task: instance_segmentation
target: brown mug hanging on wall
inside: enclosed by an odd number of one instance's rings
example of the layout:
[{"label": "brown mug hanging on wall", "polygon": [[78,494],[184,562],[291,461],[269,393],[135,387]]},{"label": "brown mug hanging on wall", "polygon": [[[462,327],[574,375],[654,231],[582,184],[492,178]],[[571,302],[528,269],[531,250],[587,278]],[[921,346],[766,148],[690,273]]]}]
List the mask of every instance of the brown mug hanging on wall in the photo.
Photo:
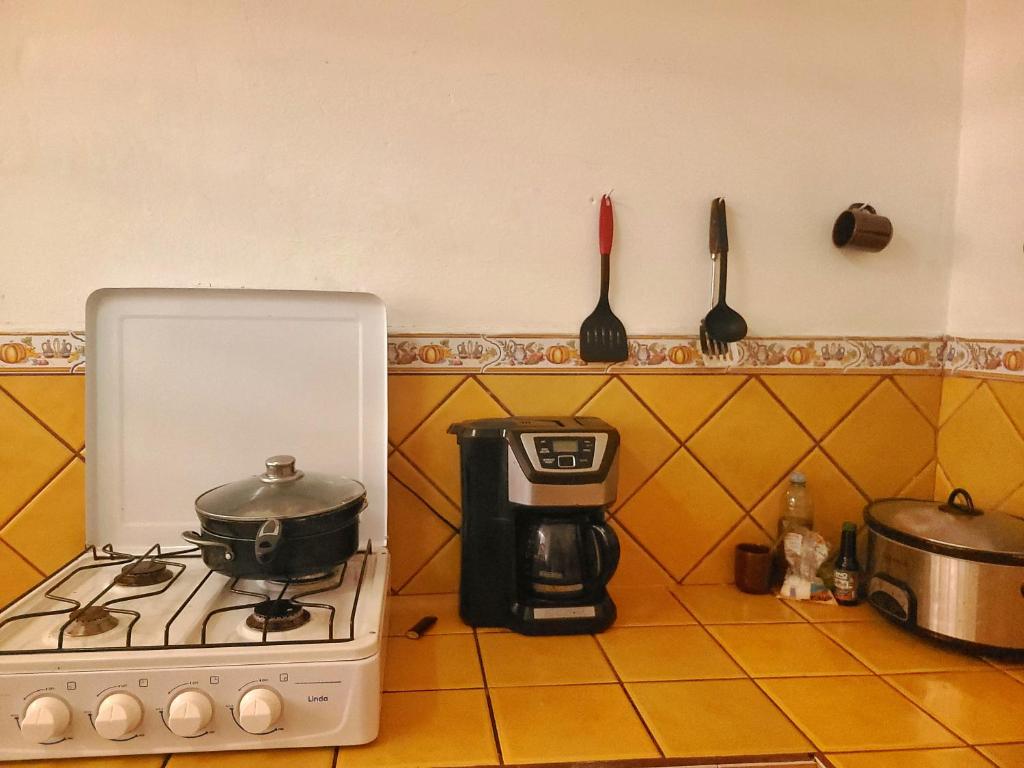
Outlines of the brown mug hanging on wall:
[{"label": "brown mug hanging on wall", "polygon": [[892,223],[887,217],[877,214],[875,208],[866,203],[854,203],[837,218],[832,231],[832,241],[838,248],[849,247],[876,252],[885,248],[891,240],[893,232]]}]

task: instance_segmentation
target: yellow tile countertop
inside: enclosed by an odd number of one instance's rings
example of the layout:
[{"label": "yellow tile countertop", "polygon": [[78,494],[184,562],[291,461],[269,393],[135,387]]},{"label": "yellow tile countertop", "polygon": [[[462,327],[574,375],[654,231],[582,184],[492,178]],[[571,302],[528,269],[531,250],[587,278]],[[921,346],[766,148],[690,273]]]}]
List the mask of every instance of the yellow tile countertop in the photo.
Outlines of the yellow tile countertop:
[{"label": "yellow tile countertop", "polygon": [[[868,607],[844,608],[787,602],[771,596],[751,596],[726,586],[636,587],[612,589],[621,614],[614,628],[597,636],[527,637],[500,630],[473,630],[459,621],[456,594],[392,596],[380,738],[362,747],[127,758],[55,762],[57,768],[121,767],[186,768],[192,766],[321,768],[487,766],[506,764],[634,762],[625,765],[774,765],[846,768],[1022,768],[1024,759],[1024,663],[974,658],[917,638],[889,625]],[[417,641],[403,637],[403,631],[427,613],[438,616],[437,625]]]}]

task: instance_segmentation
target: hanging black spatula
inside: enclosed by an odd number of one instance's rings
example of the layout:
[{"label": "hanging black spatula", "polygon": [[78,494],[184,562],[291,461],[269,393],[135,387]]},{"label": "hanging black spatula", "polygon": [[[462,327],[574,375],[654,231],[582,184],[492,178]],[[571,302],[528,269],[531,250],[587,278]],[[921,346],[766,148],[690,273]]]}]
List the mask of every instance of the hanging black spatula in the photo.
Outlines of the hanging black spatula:
[{"label": "hanging black spatula", "polygon": [[583,321],[580,331],[580,355],[585,362],[622,362],[628,358],[627,334],[623,324],[613,313],[608,300],[610,261],[610,254],[613,237],[613,218],[611,201],[609,195],[604,195],[601,200],[599,222],[599,232],[601,261],[601,294],[595,310]]}]

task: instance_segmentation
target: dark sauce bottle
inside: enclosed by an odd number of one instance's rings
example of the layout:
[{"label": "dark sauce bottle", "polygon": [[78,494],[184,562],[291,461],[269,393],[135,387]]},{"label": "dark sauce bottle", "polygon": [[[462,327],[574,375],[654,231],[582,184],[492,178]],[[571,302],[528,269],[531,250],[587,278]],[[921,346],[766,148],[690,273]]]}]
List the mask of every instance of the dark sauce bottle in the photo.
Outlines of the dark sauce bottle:
[{"label": "dark sauce bottle", "polygon": [[834,583],[833,592],[837,602],[841,605],[848,606],[856,605],[859,601],[860,566],[857,559],[856,548],[856,524],[851,522],[844,522],[842,529],[840,552],[834,566]]}]

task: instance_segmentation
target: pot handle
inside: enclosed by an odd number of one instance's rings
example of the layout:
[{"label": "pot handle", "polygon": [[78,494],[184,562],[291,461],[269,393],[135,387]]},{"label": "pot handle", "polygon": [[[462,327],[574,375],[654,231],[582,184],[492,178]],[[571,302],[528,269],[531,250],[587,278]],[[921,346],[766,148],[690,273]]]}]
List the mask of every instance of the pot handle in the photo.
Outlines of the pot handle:
[{"label": "pot handle", "polygon": [[616,570],[620,556],[620,547],[617,535],[607,524],[592,524],[590,529],[593,535],[598,555],[597,561],[598,577],[602,585],[606,585]]},{"label": "pot handle", "polygon": [[222,542],[211,540],[204,538],[202,534],[194,531],[184,531],[181,535],[185,541],[201,548],[218,548],[223,550],[222,556],[225,561],[232,561],[234,558],[234,553],[230,546]]},{"label": "pot handle", "polygon": [[272,560],[282,540],[282,525],[280,520],[271,518],[266,521],[260,528],[255,539],[255,557],[259,563],[266,564]]},{"label": "pot handle", "polygon": [[[976,508],[970,494],[964,488],[955,488],[950,494],[946,503],[939,508],[948,513],[974,516],[981,515],[982,511]],[[963,500],[958,502],[958,498]]]}]

